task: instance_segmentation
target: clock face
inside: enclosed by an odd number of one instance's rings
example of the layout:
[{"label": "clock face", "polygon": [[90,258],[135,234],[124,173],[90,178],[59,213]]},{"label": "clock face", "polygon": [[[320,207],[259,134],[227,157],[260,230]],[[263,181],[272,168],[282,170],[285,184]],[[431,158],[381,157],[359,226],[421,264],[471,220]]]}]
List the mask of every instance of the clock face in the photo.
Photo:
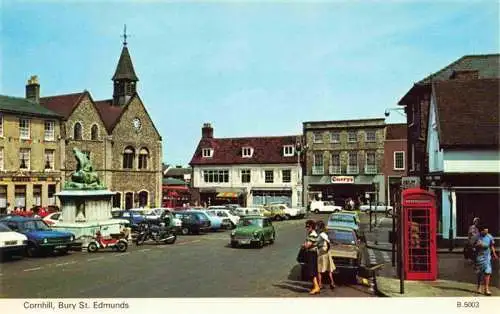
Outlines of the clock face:
[{"label": "clock face", "polygon": [[140,119],[136,118],[134,120],[133,118],[132,124],[133,122],[133,127],[137,130],[139,130],[141,127],[141,123]]}]

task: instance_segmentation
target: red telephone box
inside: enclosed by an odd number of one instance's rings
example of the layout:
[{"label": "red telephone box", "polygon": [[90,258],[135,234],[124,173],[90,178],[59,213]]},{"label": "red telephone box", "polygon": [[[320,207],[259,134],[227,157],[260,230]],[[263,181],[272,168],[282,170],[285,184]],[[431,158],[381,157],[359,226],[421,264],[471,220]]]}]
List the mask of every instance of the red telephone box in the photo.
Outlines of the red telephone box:
[{"label": "red telephone box", "polygon": [[436,241],[436,209],[435,194],[428,191],[416,188],[407,189],[402,192],[402,204],[404,224],[403,229],[403,241],[404,263],[405,278],[409,280],[436,280],[438,267]]}]

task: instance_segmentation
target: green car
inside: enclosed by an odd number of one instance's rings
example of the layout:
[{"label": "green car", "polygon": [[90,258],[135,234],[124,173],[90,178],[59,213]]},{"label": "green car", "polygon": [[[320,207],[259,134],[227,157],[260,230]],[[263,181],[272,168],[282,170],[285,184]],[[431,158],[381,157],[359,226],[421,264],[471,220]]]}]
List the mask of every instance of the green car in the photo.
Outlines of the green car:
[{"label": "green car", "polygon": [[237,247],[240,245],[257,245],[260,249],[264,246],[266,242],[274,243],[276,236],[275,229],[270,218],[258,216],[243,216],[240,220],[236,228],[231,232],[230,243],[232,247]]}]

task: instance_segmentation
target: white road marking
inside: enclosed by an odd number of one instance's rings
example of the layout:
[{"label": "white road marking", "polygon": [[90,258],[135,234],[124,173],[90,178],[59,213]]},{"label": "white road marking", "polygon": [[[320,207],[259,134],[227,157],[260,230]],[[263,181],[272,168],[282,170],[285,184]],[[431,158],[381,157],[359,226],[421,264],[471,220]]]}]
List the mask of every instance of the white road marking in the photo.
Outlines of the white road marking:
[{"label": "white road marking", "polygon": [[130,252],[126,252],[124,253],[123,253],[112,255],[113,256],[122,256],[130,254]]},{"label": "white road marking", "polygon": [[387,263],[391,261],[391,258],[390,258],[388,253],[384,251],[383,250],[382,254],[384,261]]},{"label": "white road marking", "polygon": [[142,249],[137,251],[139,251],[140,252],[144,252],[152,250],[150,249]]},{"label": "white road marking", "polygon": [[86,260],[90,262],[91,261],[92,261],[104,259],[104,257],[98,257],[94,258],[90,258]]},{"label": "white road marking", "polygon": [[25,272],[34,271],[42,269],[41,267],[36,267],[34,268],[24,269],[23,271]]},{"label": "white road marking", "polygon": [[57,267],[62,266],[69,265],[77,263],[76,261],[73,261],[69,262],[61,263],[54,265]]}]

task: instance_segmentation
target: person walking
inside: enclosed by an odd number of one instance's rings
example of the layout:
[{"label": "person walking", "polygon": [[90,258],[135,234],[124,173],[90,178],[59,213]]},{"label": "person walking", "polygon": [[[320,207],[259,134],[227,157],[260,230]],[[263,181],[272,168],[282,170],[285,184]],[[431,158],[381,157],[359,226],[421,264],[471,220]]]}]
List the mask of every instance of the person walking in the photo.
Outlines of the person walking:
[{"label": "person walking", "polygon": [[315,294],[319,294],[320,290],[318,278],[317,249],[318,235],[315,230],[316,226],[315,222],[312,220],[306,220],[305,227],[307,231],[307,236],[305,242],[301,247],[305,249],[305,257],[306,275],[312,282],[313,286],[309,293],[312,295]]},{"label": "person walking", "polygon": [[477,252],[475,260],[475,265],[477,277],[477,292],[480,293],[482,292],[481,285],[483,282],[484,286],[484,294],[490,296],[491,292],[489,289],[489,285],[492,272],[492,258],[497,261],[498,257],[495,250],[494,241],[492,235],[488,233],[489,229],[485,226],[479,226],[478,229],[480,232],[475,239],[474,246],[476,248]]},{"label": "person walking", "polygon": [[468,238],[465,249],[464,250],[464,258],[469,259],[474,262],[474,242],[476,238],[479,234],[479,230],[478,227],[480,220],[478,217],[474,217],[472,225],[469,227],[468,234]]},{"label": "person walking", "polygon": [[330,240],[326,231],[326,227],[323,221],[318,221],[316,224],[316,228],[318,235],[319,233],[318,240],[318,283],[320,288],[323,288],[322,281],[322,274],[327,273],[329,277],[330,281],[330,288],[333,289],[335,288],[335,283],[333,277],[333,273],[336,268],[332,258],[330,254],[330,248],[331,244]]}]

